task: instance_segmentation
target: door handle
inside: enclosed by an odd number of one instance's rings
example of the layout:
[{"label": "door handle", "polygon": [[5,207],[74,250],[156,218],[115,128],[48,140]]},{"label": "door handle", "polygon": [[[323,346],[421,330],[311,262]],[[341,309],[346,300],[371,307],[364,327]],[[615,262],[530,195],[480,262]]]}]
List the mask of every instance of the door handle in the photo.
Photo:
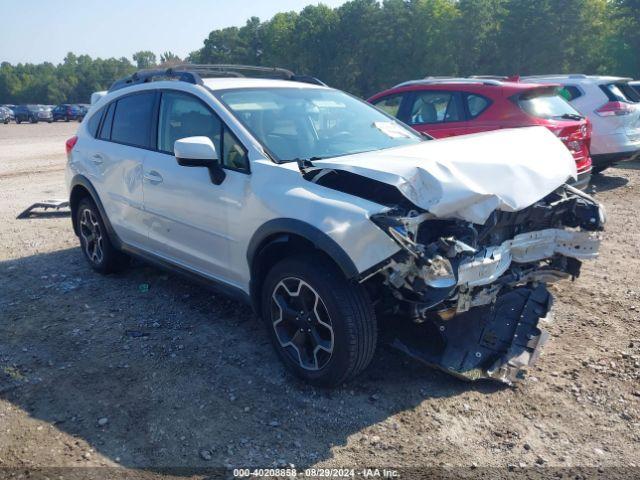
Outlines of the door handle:
[{"label": "door handle", "polygon": [[103,163],[104,160],[101,154],[93,154],[91,158],[92,162],[98,165]]},{"label": "door handle", "polygon": [[163,178],[162,177],[157,171],[153,170],[151,170],[153,171],[145,172],[143,176],[144,180],[150,183],[154,184],[158,184],[163,182]]}]

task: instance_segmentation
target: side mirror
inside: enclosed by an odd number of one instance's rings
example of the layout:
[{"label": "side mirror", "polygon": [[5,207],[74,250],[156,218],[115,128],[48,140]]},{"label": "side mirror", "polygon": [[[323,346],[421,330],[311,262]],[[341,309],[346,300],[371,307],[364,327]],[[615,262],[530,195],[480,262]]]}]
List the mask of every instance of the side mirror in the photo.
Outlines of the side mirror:
[{"label": "side mirror", "polygon": [[179,165],[187,167],[203,167],[208,169],[212,183],[219,185],[224,181],[226,174],[220,163],[215,147],[210,138],[203,136],[195,136],[193,137],[188,137],[177,140],[174,144],[174,154]]}]

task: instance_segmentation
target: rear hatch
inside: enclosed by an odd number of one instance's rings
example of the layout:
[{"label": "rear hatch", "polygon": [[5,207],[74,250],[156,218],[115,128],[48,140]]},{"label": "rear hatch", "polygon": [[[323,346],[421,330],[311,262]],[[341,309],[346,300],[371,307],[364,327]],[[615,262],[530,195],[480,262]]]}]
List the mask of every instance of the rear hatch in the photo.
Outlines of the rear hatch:
[{"label": "rear hatch", "polygon": [[610,118],[612,122],[615,122],[615,130],[626,135],[630,141],[635,142],[640,141],[640,94],[626,81],[617,81],[600,84],[599,87],[607,97],[608,101],[594,112],[601,117]]},{"label": "rear hatch", "polygon": [[589,121],[569,104],[558,92],[558,86],[545,86],[525,91],[517,95],[513,99],[524,113],[541,121],[541,124],[545,126],[561,139],[575,159],[578,173],[588,172],[591,168],[590,148],[591,132],[591,125]]}]

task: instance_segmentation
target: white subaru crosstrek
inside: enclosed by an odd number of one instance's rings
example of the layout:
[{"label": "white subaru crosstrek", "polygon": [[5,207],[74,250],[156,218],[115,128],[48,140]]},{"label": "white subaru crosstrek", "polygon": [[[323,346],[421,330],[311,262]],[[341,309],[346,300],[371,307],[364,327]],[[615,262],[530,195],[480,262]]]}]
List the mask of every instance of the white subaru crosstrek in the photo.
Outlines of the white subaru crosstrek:
[{"label": "white subaru crosstrek", "polygon": [[551,75],[522,77],[522,80],[535,83],[553,83],[562,85],[560,92],[571,104],[578,111],[589,118],[592,124],[591,148],[590,148],[593,165],[593,171],[597,173],[620,161],[631,160],[640,156],[640,94],[629,84],[630,78],[574,74],[572,75]]},{"label": "white subaru crosstrek", "polygon": [[[389,329],[391,344],[414,357],[465,379],[490,378],[512,383],[535,359],[547,336],[538,323],[547,317],[552,302],[546,283],[579,276],[581,260],[596,257],[604,221],[603,210],[591,197],[564,184],[576,175],[574,159],[559,139],[543,127],[499,131],[440,140],[423,137],[373,106],[315,80],[282,70],[190,66],[164,71],[141,72],[118,82],[91,108],[75,136],[67,142],[67,176],[74,229],[89,265],[105,274],[125,266],[131,255],[197,278],[249,302],[264,322],[282,362],[300,377],[318,385],[337,385],[364,370],[374,356],[379,328]],[[239,78],[253,71],[283,78]]]}]

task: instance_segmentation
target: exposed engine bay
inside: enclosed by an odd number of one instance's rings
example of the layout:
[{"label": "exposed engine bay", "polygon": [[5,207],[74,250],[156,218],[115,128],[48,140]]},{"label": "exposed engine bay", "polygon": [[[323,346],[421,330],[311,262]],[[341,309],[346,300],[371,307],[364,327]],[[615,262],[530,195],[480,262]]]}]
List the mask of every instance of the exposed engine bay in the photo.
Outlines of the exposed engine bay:
[{"label": "exposed engine bay", "polygon": [[488,377],[511,383],[521,376],[524,368],[534,362],[548,335],[539,327],[539,321],[547,321],[552,299],[545,285],[559,280],[579,277],[582,260],[596,258],[600,242],[600,233],[605,221],[603,210],[593,199],[569,186],[564,186],[527,208],[517,212],[494,211],[484,226],[458,220],[449,221],[431,218],[431,214],[414,211],[391,210],[371,218],[402,246],[403,250],[373,272],[368,272],[363,282],[379,275],[396,303],[390,308],[411,318],[415,324],[429,323],[436,327],[441,340],[441,353],[434,355],[417,348],[415,340],[422,335],[414,329],[403,339],[402,334],[394,341],[394,345],[415,357],[462,377],[473,379]]},{"label": "exposed engine bay", "polygon": [[545,286],[558,280],[578,278],[582,261],[597,257],[605,219],[603,209],[593,198],[565,184],[528,207],[515,211],[494,210],[485,222],[480,224],[461,219],[442,219],[410,202],[395,187],[349,172],[314,168],[308,164],[299,166],[307,180],[366,198],[375,199],[389,208],[369,218],[402,247],[400,251],[380,264],[361,274],[359,280],[373,290],[379,310],[410,321],[400,322],[392,345],[415,358],[465,379],[491,378],[510,384],[523,377],[527,366],[533,364],[548,336],[539,324],[550,320],[552,297]]}]

